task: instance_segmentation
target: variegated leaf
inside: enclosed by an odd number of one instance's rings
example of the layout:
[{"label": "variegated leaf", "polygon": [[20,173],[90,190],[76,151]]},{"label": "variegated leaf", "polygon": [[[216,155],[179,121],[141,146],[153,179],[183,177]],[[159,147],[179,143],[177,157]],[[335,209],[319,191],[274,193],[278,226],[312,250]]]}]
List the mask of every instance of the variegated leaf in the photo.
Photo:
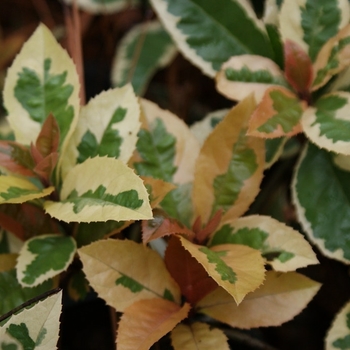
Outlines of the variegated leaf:
[{"label": "variegated leaf", "polygon": [[[109,14],[121,11],[129,7],[134,5],[138,5],[138,0],[76,0],[77,5],[82,9],[90,13],[97,14]],[[67,4],[73,4],[75,0],[62,0]]]},{"label": "variegated leaf", "polygon": [[143,96],[148,84],[156,70],[164,67],[171,63],[177,52],[176,48],[169,35],[158,21],[153,21],[140,24],[133,27],[125,36],[121,41],[117,49],[112,65],[111,79],[114,86],[122,86],[130,82],[138,96]]},{"label": "variegated leaf", "polygon": [[[223,0],[218,3],[202,0],[151,0],[151,3],[165,27],[169,32],[181,52],[207,75],[213,77],[224,62],[234,55],[253,54],[269,57],[274,56],[264,25],[257,18],[248,0]],[[246,35],[249,30],[250,35]]]},{"label": "variegated leaf", "polygon": [[55,288],[55,282],[51,279],[46,281],[39,285],[35,287],[22,287],[19,283],[16,277],[16,272],[14,268],[9,271],[5,271],[0,273],[0,315],[4,315],[22,304],[33,298],[54,288]]},{"label": "variegated leaf", "polygon": [[295,272],[281,273],[271,271],[266,272],[266,279],[264,283],[259,289],[247,295],[241,304],[237,305],[230,295],[222,288],[218,288],[199,302],[196,307],[198,311],[227,324],[233,327],[245,329],[250,328],[273,326],[278,326],[287,321],[291,320],[305,308],[319,290],[321,284]]},{"label": "variegated leaf", "polygon": [[114,220],[118,221],[127,220],[149,219],[152,218],[152,214],[147,191],[143,184],[142,180],[127,166],[121,161],[117,159],[105,157],[97,157],[88,159],[84,162],[75,166],[68,174],[65,178],[62,186],[60,202],[46,201],[44,207],[47,213],[56,218],[68,222],[88,222]]},{"label": "variegated leaf", "polygon": [[76,124],[79,112],[79,79],[73,62],[66,51],[60,46],[48,28],[41,24],[25,44],[8,72],[4,89],[4,103],[9,114],[9,122],[15,133],[16,141],[28,145],[36,139],[44,121],[51,112],[56,119],[60,130],[60,151],[63,156],[69,138],[72,134]]},{"label": "variegated leaf", "polygon": [[321,150],[312,144],[308,144],[301,156],[294,176],[292,189],[293,197],[297,212],[298,218],[302,225],[310,240],[317,245],[324,255],[344,262],[350,264],[350,239],[348,234],[350,225],[350,208],[349,201],[350,195],[349,176],[349,172],[340,168],[334,164],[332,153]]},{"label": "variegated leaf", "polygon": [[281,33],[284,40],[289,39],[299,44],[309,55],[314,62],[322,46],[342,28],[349,22],[350,14],[348,0],[284,0],[280,12],[279,20]]},{"label": "variegated leaf", "polygon": [[313,143],[320,147],[336,153],[340,153],[346,155],[350,155],[350,117],[349,113],[350,101],[350,93],[340,91],[324,95],[316,101],[313,107],[309,107],[304,113],[301,120],[304,132]]},{"label": "variegated leaf", "polygon": [[345,350],[350,348],[350,302],[348,302],[337,314],[333,321],[331,326],[327,333],[325,341],[325,350],[337,350],[341,349]]},{"label": "variegated leaf", "polygon": [[300,121],[304,111],[307,107],[306,102],[302,101],[292,92],[282,87],[272,87],[266,90],[262,100],[252,115],[249,124],[248,135],[266,138],[273,138],[285,136],[292,136],[301,131],[301,126]]},{"label": "variegated leaf", "polygon": [[137,301],[145,299],[162,298],[180,304],[180,291],[178,286],[172,278],[166,268],[162,259],[159,254],[145,246],[128,240],[116,240],[108,239],[95,242],[78,250],[79,255],[83,263],[83,270],[89,282],[94,289],[109,305],[122,312],[129,306]]},{"label": "variegated leaf", "polygon": [[230,243],[233,244],[242,244],[260,250],[267,263],[271,265],[274,270],[284,272],[293,271],[299,268],[318,263],[316,256],[310,245],[299,232],[276,220],[267,216],[252,215],[232,220],[221,222],[220,226],[211,237],[209,244],[210,247],[217,245]]},{"label": "variegated leaf", "polygon": [[125,163],[129,160],[136,146],[137,136],[140,126],[139,117],[140,113],[140,109],[138,101],[130,84],[126,86],[105,91],[90,100],[88,104],[82,108],[80,114],[77,126],[67,148],[67,153],[62,162],[62,177],[64,178],[72,167],[76,164],[84,162],[86,159],[98,156],[106,156],[119,159]]},{"label": "variegated leaf", "polygon": [[281,138],[266,139],[265,142],[266,155],[265,158],[265,169],[267,169],[271,167],[280,157],[283,153],[284,147],[289,138],[285,137],[279,137]]},{"label": "variegated leaf", "polygon": [[313,67],[315,77],[313,83],[312,89],[316,90],[327,83],[332,77],[342,71],[350,65],[350,25],[348,25],[340,31],[337,35],[326,42],[319,53]]},{"label": "variegated leaf", "polygon": [[190,324],[184,324],[182,323],[176,326],[174,330],[171,333],[172,346],[174,347],[174,350],[213,350],[211,349],[229,350],[229,346],[227,342],[228,339],[222,330],[216,328],[212,328],[209,324],[199,322],[195,322]]},{"label": "variegated leaf", "polygon": [[56,349],[59,336],[60,315],[62,306],[61,302],[62,298],[62,291],[50,296],[31,307],[26,309],[22,309],[20,313],[14,315],[9,319],[0,327],[0,343],[1,349],[27,350],[36,349],[51,350]]},{"label": "variegated leaf", "polygon": [[7,203],[21,203],[35,199],[44,197],[50,194],[54,189],[54,187],[50,187],[42,189],[37,187],[30,181],[24,178],[17,177],[13,176],[0,175],[0,204]]},{"label": "variegated leaf", "polygon": [[142,100],[142,108],[145,118],[144,124],[138,135],[137,148],[138,154],[132,161],[133,166],[139,175],[157,178],[177,185],[179,187],[169,193],[160,204],[163,209],[171,216],[189,226],[192,220],[191,183],[193,181],[195,162],[199,152],[199,143],[184,122],[168,111],[163,110],[153,103],[146,100]]},{"label": "variegated leaf", "polygon": [[190,305],[186,303],[182,307],[175,303],[170,301],[157,298],[142,300],[137,301],[125,309],[118,326],[117,347],[124,350],[149,350],[153,344],[168,333],[181,321],[186,318],[190,309]]},{"label": "variegated leaf", "polygon": [[55,234],[47,234],[31,238],[31,239],[25,242],[18,256],[16,269],[17,273],[17,277],[22,286],[27,287],[34,287],[48,279],[53,277],[66,270],[73,260],[76,249],[76,245],[75,241],[72,237]]},{"label": "variegated leaf", "polygon": [[222,122],[218,124],[206,140],[202,148],[196,164],[195,177],[193,188],[193,200],[195,207],[196,217],[201,216],[202,222],[206,223],[212,215],[220,209],[224,211],[223,220],[226,215],[230,217],[242,215],[249,207],[258,193],[263,175],[265,154],[264,140],[246,136],[248,120],[255,108],[254,98],[250,96],[241,102],[230,111]]},{"label": "variegated leaf", "polygon": [[224,244],[213,247],[210,250],[208,247],[195,244],[180,236],[181,243],[191,254],[205,269],[212,278],[231,295],[237,304],[241,302],[247,293],[251,292],[260,286],[263,282],[265,277],[264,262],[259,251],[243,245],[233,244]]},{"label": "variegated leaf", "polygon": [[248,96],[249,94],[254,93],[255,99],[259,102],[268,88],[275,85],[289,88],[289,85],[283,75],[283,73],[276,63],[269,59],[264,57],[252,55],[242,55],[240,56],[233,57],[223,64],[220,71],[216,77],[216,86],[218,91],[229,99],[236,100],[241,100]]},{"label": "variegated leaf", "polygon": [[265,2],[263,18],[263,22],[266,24],[270,24],[278,26],[279,24],[279,17],[278,17],[281,4],[284,1],[274,0],[266,0]]}]

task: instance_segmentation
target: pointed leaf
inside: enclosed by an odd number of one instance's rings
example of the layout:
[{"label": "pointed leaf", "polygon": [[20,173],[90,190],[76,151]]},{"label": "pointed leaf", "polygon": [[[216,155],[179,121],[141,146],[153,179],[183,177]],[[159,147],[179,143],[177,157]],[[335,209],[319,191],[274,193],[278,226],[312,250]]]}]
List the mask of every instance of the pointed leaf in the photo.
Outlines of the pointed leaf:
[{"label": "pointed leaf", "polygon": [[129,306],[138,300],[147,299],[151,299],[156,297],[165,299],[180,303],[180,293],[179,288],[166,269],[162,258],[155,252],[141,244],[126,240],[115,240],[110,239],[96,242],[77,250],[84,266],[83,270],[89,282],[94,289],[109,305],[122,312]]},{"label": "pointed leaf", "polygon": [[16,273],[15,269],[11,269],[13,270],[2,272],[0,274],[0,315],[4,315],[6,313],[19,306],[23,303],[55,287],[54,283],[52,279],[46,281],[39,285],[35,287],[30,288],[26,287],[22,287],[19,283],[16,277]]},{"label": "pointed leaf", "polygon": [[191,255],[189,251],[184,248],[177,237],[171,237],[166,250],[164,260],[168,270],[180,287],[181,293],[191,305],[195,305],[197,301],[198,301],[217,287],[217,283],[210,277],[202,265]]},{"label": "pointed leaf", "polygon": [[347,350],[350,346],[350,303],[348,302],[337,314],[333,321],[331,326],[327,333],[325,341],[325,350],[336,350],[340,349]]},{"label": "pointed leaf", "polygon": [[217,245],[230,243],[233,244],[243,244],[255,249],[259,249],[264,257],[274,270],[284,272],[293,271],[299,268],[318,263],[316,256],[310,245],[299,232],[272,218],[267,216],[252,215],[232,220],[222,222],[219,228],[213,235],[209,243],[210,247]]},{"label": "pointed leaf", "polygon": [[309,144],[302,154],[297,167],[293,181],[292,191],[294,205],[295,203],[298,218],[302,225],[310,240],[317,245],[324,255],[348,263],[350,262],[350,238],[347,233],[350,226],[350,204],[349,172],[339,168],[334,163],[332,154],[323,150],[318,149],[315,145]]},{"label": "pointed leaf", "polygon": [[310,139],[314,143],[319,147],[327,149],[327,150],[346,155],[350,155],[350,135],[349,131],[350,125],[350,116],[348,111],[350,104],[350,92],[340,92],[340,91],[324,95],[315,102],[314,107],[309,107],[302,116],[302,124],[304,132]]},{"label": "pointed leaf", "polygon": [[21,203],[32,200],[32,199],[41,198],[46,196],[53,192],[54,187],[50,187],[42,189],[40,189],[31,182],[25,178],[21,178],[13,176],[8,176],[0,175],[0,204],[5,203]]},{"label": "pointed leaf", "polygon": [[39,177],[48,182],[55,167],[57,163],[59,155],[58,153],[51,153],[37,164],[33,170]]},{"label": "pointed leaf", "polygon": [[277,85],[289,88],[289,84],[284,77],[283,73],[276,63],[267,58],[251,55],[242,55],[240,56],[233,57],[223,64],[220,71],[216,77],[216,86],[218,91],[229,99],[236,100],[241,100],[247,97],[249,94],[254,93],[256,101],[260,101],[267,89],[272,86]]},{"label": "pointed leaf", "polygon": [[[81,222],[90,222],[94,221],[150,219],[152,215],[151,209],[148,200],[148,194],[140,178],[120,160],[106,157],[94,157],[96,158],[87,159],[84,163],[76,165],[68,174],[63,183],[61,193],[61,202],[46,201],[44,206],[47,213],[56,218],[68,222],[74,221]],[[81,174],[84,174],[84,181],[81,180]]]},{"label": "pointed leaf", "polygon": [[217,289],[200,301],[197,305],[198,311],[227,324],[232,327],[243,328],[242,329],[272,326],[278,326],[292,319],[303,310],[319,290],[320,284],[300,274],[294,272],[290,272],[282,274],[277,272],[269,271],[266,274],[266,279],[263,285],[257,290],[247,295],[240,305],[237,305],[230,295],[222,288]]},{"label": "pointed leaf", "polygon": [[117,49],[112,65],[112,82],[114,86],[122,86],[127,83],[131,82],[136,94],[141,97],[144,94],[148,84],[156,70],[164,67],[171,63],[177,52],[176,48],[169,35],[158,21],[153,21],[139,24],[133,27],[122,39]]},{"label": "pointed leaf", "polygon": [[269,169],[280,157],[283,153],[284,147],[285,146],[288,139],[287,137],[279,137],[281,138],[266,139],[265,142],[266,155],[265,158],[265,169]]},{"label": "pointed leaf", "polygon": [[189,304],[185,304],[181,307],[173,302],[158,298],[151,299],[137,301],[127,308],[125,310],[121,318],[118,329],[117,343],[117,347],[126,350],[148,350],[157,341],[169,332],[181,321],[186,318],[190,308]]},{"label": "pointed leaf", "polygon": [[279,20],[281,33],[284,40],[290,39],[300,45],[308,54],[313,62],[314,62],[320,49],[329,39],[337,34],[338,30],[344,27],[349,21],[350,15],[348,0],[284,0],[280,12]]},{"label": "pointed leaf", "polygon": [[24,241],[34,236],[49,232],[56,233],[62,232],[62,229],[57,221],[44,212],[43,209],[35,205],[28,203],[23,203],[21,204],[2,204],[0,207],[0,226],[13,234],[22,241]]},{"label": "pointed leaf", "polygon": [[254,98],[250,96],[232,109],[222,122],[218,124],[206,140],[202,148],[196,164],[195,177],[193,188],[193,200],[196,212],[195,217],[201,216],[202,222],[206,223],[214,213],[221,209],[224,213],[223,220],[226,215],[230,217],[242,215],[250,206],[258,192],[263,173],[265,153],[263,140],[246,136],[247,124],[248,120],[255,108]]},{"label": "pointed leaf", "polygon": [[172,345],[174,348],[174,350],[213,350],[211,349],[230,350],[227,342],[227,338],[223,331],[218,329],[214,328],[207,324],[199,322],[196,322],[191,324],[181,324],[177,325],[175,329],[171,333]]},{"label": "pointed leaf", "polygon": [[163,181],[163,180],[153,178],[151,177],[143,176],[141,177],[149,194],[150,200],[150,204],[152,208],[156,208],[159,204],[169,192],[176,188],[176,186],[168,182]]},{"label": "pointed leaf", "polygon": [[[135,0],[76,0],[77,5],[82,9],[90,13],[103,14],[108,14],[118,12],[122,10],[140,4]],[[62,0],[68,4],[73,4],[75,0]]]},{"label": "pointed leaf", "polygon": [[[18,142],[28,145],[36,140],[42,125],[50,113],[55,117],[60,129],[60,150],[63,155],[68,140],[74,129],[77,120],[79,108],[79,79],[73,62],[66,52],[58,43],[48,28],[41,24],[23,47],[20,53],[16,58],[12,66],[8,71],[4,89],[4,102],[9,115],[9,121],[14,131]],[[33,52],[36,53],[33,60]]]},{"label": "pointed leaf", "polygon": [[49,297],[28,309],[24,309],[19,313],[12,316],[5,324],[0,327],[0,343],[1,349],[23,349],[27,350],[42,349],[57,349],[57,344],[59,336],[59,321],[62,305],[61,306],[62,292],[60,292]]},{"label": "pointed leaf", "polygon": [[285,69],[285,76],[290,84],[297,93],[301,94],[301,96],[308,96],[310,87],[313,79],[313,72],[312,63],[310,58],[304,50],[296,43],[288,39],[284,44],[284,53],[285,61],[284,65]]},{"label": "pointed leaf", "polygon": [[[184,56],[197,66],[207,75],[213,77],[220,68],[220,66],[232,56],[246,54],[255,54],[267,57],[273,57],[273,52],[266,31],[263,25],[257,18],[249,2],[244,0],[224,0],[219,3],[215,3],[201,0],[151,0],[151,3],[165,27],[169,32]],[[245,35],[249,30],[249,36]]]},{"label": "pointed leaf", "polygon": [[295,94],[288,90],[281,87],[270,87],[265,93],[261,102],[252,115],[250,120],[248,134],[252,136],[267,138],[272,138],[284,136],[292,136],[301,131],[300,121],[304,111],[307,106],[305,102],[300,100]]},{"label": "pointed leaf", "polygon": [[108,90],[101,93],[89,101],[87,105],[82,108],[76,128],[68,146],[69,156],[65,157],[62,163],[62,174],[64,179],[67,173],[75,164],[84,162],[87,158],[92,158],[96,156],[106,156],[120,159],[125,163],[128,161],[134,151],[137,139],[137,133],[140,127],[139,117],[140,111],[137,99],[130,85],[126,85],[125,87]]},{"label": "pointed leaf", "polygon": [[32,238],[24,243],[17,260],[17,277],[22,286],[29,287],[36,286],[44,281],[57,275],[61,272],[66,270],[73,260],[76,249],[76,244],[73,238],[56,234],[47,234]]},{"label": "pointed leaf", "polygon": [[36,140],[35,145],[36,148],[39,152],[43,159],[53,153],[57,152],[59,143],[59,127],[53,115],[49,113],[49,115],[44,122],[41,130]]},{"label": "pointed leaf", "polygon": [[333,76],[337,74],[350,65],[350,25],[348,25],[340,31],[337,35],[328,40],[322,48],[318,55],[314,66],[315,78],[313,82],[313,90],[316,90],[327,83]]},{"label": "pointed leaf", "polygon": [[264,263],[259,251],[246,246],[241,245],[225,244],[216,246],[211,249],[204,246],[196,245],[192,243],[180,236],[180,240],[185,249],[189,251],[192,256],[202,265],[210,276],[233,297],[237,304],[242,301],[246,294],[256,289],[259,285],[263,283],[264,277]]}]

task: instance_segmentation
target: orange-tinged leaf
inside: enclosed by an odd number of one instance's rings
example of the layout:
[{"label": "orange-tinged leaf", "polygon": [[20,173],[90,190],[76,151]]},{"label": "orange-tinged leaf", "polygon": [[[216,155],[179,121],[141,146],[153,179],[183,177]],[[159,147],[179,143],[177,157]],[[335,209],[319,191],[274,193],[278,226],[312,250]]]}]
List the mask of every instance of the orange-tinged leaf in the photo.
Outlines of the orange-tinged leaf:
[{"label": "orange-tinged leaf", "polygon": [[288,39],[284,44],[284,54],[285,62],[284,66],[285,71],[285,75],[289,83],[301,96],[306,97],[309,93],[309,89],[311,85],[313,78],[313,69],[311,60],[308,55],[300,45],[293,41]]},{"label": "orange-tinged leaf", "polygon": [[248,120],[256,107],[253,96],[249,96],[232,109],[207,138],[203,145],[196,163],[195,178],[193,185],[193,201],[195,208],[195,217],[201,216],[202,223],[207,223],[210,219],[219,209],[223,209],[223,220],[225,216],[234,217],[239,217],[247,210],[259,191],[263,175],[265,156],[264,140],[246,136]]},{"label": "orange-tinged leaf", "polygon": [[125,350],[147,350],[157,341],[169,332],[180,322],[186,317],[190,309],[190,305],[185,303],[182,307],[175,303],[159,298],[155,298],[151,299],[138,301],[126,308],[119,323],[117,339],[117,348]]},{"label": "orange-tinged leaf", "polygon": [[225,334],[221,330],[214,328],[207,324],[199,322],[196,322],[188,325],[182,324],[177,325],[175,329],[171,333],[172,345],[175,350],[211,350],[216,349],[225,350],[229,350],[229,346],[227,342],[227,338]]},{"label": "orange-tinged leaf", "polygon": [[13,253],[3,254],[4,253],[0,254],[0,272],[7,271],[8,271],[15,268],[16,264],[16,260],[18,256],[18,254]]},{"label": "orange-tinged leaf", "polygon": [[159,204],[170,191],[176,188],[177,187],[173,184],[168,182],[163,181],[163,180],[150,177],[143,176],[141,177],[144,182],[144,184],[149,194],[150,204],[152,208],[156,208]]},{"label": "orange-tinged leaf", "polygon": [[257,290],[247,295],[238,307],[230,295],[222,288],[217,289],[200,301],[197,305],[198,311],[234,327],[245,329],[258,327],[277,326],[292,319],[303,310],[319,290],[320,284],[300,274],[294,272],[282,273],[271,271],[266,272],[266,279],[263,285]]},{"label": "orange-tinged leaf", "polygon": [[199,216],[194,223],[192,228],[195,233],[195,237],[197,242],[201,244],[203,244],[212,233],[213,233],[220,223],[222,216],[222,211],[220,208],[212,217],[204,227],[202,227],[201,220]]},{"label": "orange-tinged leaf", "polygon": [[50,154],[44,158],[37,164],[33,170],[34,172],[45,180],[48,181],[56,165],[58,160],[58,156],[59,156],[57,152],[55,152]]},{"label": "orange-tinged leaf", "polygon": [[171,237],[168,243],[168,246],[165,253],[164,261],[168,270],[180,287],[181,293],[192,306],[217,287],[217,283],[210,277],[204,268],[182,245],[177,237]]},{"label": "orange-tinged leaf", "polygon": [[204,268],[211,277],[233,297],[237,304],[241,302],[247,293],[252,292],[263,283],[265,276],[264,261],[259,251],[243,245],[233,244],[224,244],[216,246],[211,249],[204,246],[196,245],[183,237],[179,237],[181,243],[184,247]]},{"label": "orange-tinged leaf", "polygon": [[301,127],[300,120],[307,107],[306,102],[302,101],[292,92],[282,87],[271,87],[266,91],[262,100],[252,115],[250,120],[248,134],[254,136],[265,138],[275,138],[285,136],[292,136],[302,131]]},{"label": "orange-tinged leaf", "polygon": [[109,305],[122,312],[129,306],[135,302],[144,299],[151,299],[156,297],[171,300],[180,305],[180,289],[167,270],[161,257],[154,251],[143,245],[127,240],[118,240],[108,239],[95,242],[78,250],[79,255],[83,263],[83,270],[90,284],[95,290]]},{"label": "orange-tinged leaf", "polygon": [[149,220],[142,220],[142,238],[144,243],[147,243],[152,240],[166,236],[176,234],[182,234],[186,235],[191,238],[194,238],[194,233],[175,219],[169,217],[161,210],[154,210],[153,215],[153,219]]}]

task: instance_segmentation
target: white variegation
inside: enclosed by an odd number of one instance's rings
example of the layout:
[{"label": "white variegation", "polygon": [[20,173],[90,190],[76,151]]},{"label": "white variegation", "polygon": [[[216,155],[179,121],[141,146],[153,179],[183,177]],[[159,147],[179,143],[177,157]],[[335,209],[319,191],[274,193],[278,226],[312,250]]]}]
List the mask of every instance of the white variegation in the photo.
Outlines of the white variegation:
[{"label": "white variegation", "polygon": [[279,24],[279,20],[278,16],[279,14],[279,10],[278,5],[276,0],[266,0],[265,3],[263,18],[263,22],[266,24],[272,24],[278,26]]},{"label": "white variegation", "polygon": [[82,9],[88,12],[96,14],[110,14],[124,10],[131,6],[138,5],[138,0],[62,0],[67,4],[71,5],[76,1],[77,5]]}]

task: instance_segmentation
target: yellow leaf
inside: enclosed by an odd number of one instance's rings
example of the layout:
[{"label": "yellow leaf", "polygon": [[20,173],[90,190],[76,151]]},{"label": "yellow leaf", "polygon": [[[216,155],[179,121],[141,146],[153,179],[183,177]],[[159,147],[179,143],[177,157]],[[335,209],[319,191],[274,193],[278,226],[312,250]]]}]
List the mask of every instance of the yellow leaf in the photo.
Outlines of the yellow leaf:
[{"label": "yellow leaf", "polygon": [[177,325],[175,329],[171,333],[172,345],[175,350],[211,350],[215,349],[226,350],[230,350],[227,342],[227,338],[224,333],[220,330],[212,327],[207,324],[199,322],[196,322],[188,325],[182,324]]},{"label": "yellow leaf", "polygon": [[168,182],[166,182],[160,179],[156,179],[151,177],[141,177],[147,189],[149,189],[150,200],[150,204],[152,208],[156,208],[158,205],[170,191],[176,188],[177,187],[173,184]]},{"label": "yellow leaf", "polygon": [[198,311],[234,327],[245,329],[259,327],[278,326],[292,319],[302,311],[319,290],[320,284],[300,274],[294,272],[282,273],[268,271],[266,274],[266,279],[263,285],[257,290],[247,295],[243,302],[238,306],[227,292],[223,289],[219,288],[202,299],[197,305]]},{"label": "yellow leaf", "polygon": [[246,294],[256,289],[263,283],[265,275],[264,262],[259,251],[243,245],[233,244],[224,244],[213,247],[212,249],[192,243],[183,237],[180,237],[180,240],[185,249],[189,251],[194,258],[202,265],[210,276],[233,297],[237,305],[242,301]]},{"label": "yellow leaf", "polygon": [[16,267],[16,260],[18,256],[18,254],[11,253],[9,254],[0,254],[0,272],[8,271]]},{"label": "yellow leaf", "polygon": [[138,300],[147,299],[151,299],[157,297],[172,300],[176,303],[180,304],[180,289],[167,270],[161,257],[155,252],[141,244],[136,243],[128,240],[120,240],[106,239],[108,240],[98,241],[83,247],[78,250],[79,255],[83,263],[83,270],[88,280],[99,296],[118,311],[123,311],[129,306]]},{"label": "yellow leaf", "polygon": [[158,340],[169,332],[181,321],[186,317],[190,309],[190,305],[186,303],[183,307],[171,302],[163,299],[155,298],[154,299],[142,300],[138,301],[126,308],[122,317],[119,323],[117,339],[117,348],[125,350],[147,350]]}]

